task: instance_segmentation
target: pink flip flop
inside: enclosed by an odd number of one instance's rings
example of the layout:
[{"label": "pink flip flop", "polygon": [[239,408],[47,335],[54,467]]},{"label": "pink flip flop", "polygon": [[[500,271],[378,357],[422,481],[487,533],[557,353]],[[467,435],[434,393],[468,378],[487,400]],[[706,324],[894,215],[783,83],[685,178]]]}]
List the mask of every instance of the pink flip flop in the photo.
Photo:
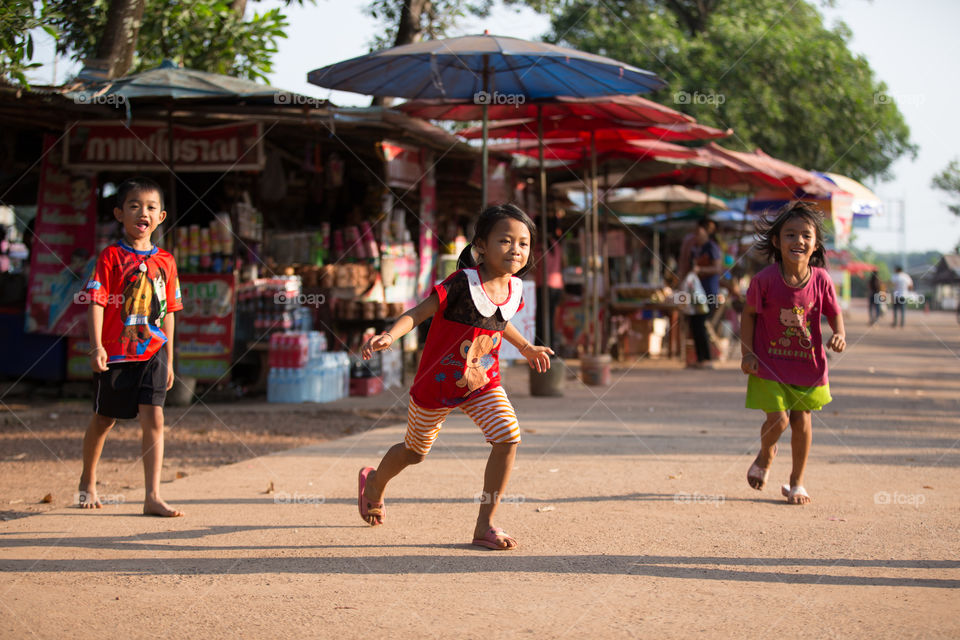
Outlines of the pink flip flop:
[{"label": "pink flip flop", "polygon": [[358,480],[358,509],[361,516],[365,522],[367,517],[372,515],[379,518],[379,522],[369,523],[372,527],[383,523],[383,518],[385,514],[385,506],[383,502],[375,503],[371,502],[365,498],[364,494],[367,478],[370,472],[376,471],[373,467],[365,467],[360,470]]},{"label": "pink flip flop", "polygon": [[[516,540],[504,532],[501,528],[491,527],[486,533],[483,538],[477,538],[473,540],[471,544],[493,550],[501,551],[514,550],[518,548],[518,544]],[[512,546],[502,546],[501,539],[497,536],[503,536],[503,542],[513,542]]]}]

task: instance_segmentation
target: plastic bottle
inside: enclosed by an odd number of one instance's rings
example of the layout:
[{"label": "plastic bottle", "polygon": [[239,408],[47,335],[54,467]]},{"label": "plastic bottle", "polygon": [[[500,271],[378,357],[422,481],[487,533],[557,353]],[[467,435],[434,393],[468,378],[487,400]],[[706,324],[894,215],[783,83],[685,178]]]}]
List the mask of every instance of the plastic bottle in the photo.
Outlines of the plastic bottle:
[{"label": "plastic bottle", "polygon": [[268,373],[267,398],[268,403],[274,403],[278,402],[278,369],[274,368],[271,368]]}]

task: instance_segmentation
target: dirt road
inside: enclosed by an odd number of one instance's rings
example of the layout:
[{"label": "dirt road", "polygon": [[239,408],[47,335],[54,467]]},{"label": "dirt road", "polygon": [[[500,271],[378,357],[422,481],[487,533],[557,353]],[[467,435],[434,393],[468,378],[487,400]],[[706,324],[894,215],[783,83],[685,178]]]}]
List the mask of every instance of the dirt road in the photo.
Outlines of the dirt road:
[{"label": "dirt road", "polygon": [[744,476],[757,448],[760,415],[742,408],[745,380],[733,363],[718,371],[688,371],[668,364],[647,362],[615,371],[611,387],[591,388],[571,383],[563,399],[530,398],[523,370],[511,369],[504,377],[524,429],[524,441],[498,523],[521,542],[515,553],[488,552],[468,546],[487,448],[473,425],[461,415],[451,417],[428,461],[401,474],[388,489],[386,525],[370,529],[356,514],[356,473],[403,436],[400,424],[236,463],[164,484],[167,499],[188,512],[184,519],[164,520],[137,516],[142,490],[122,490],[123,502],[95,513],[66,508],[0,523],[0,632],[2,637],[305,637],[752,637],[957,637],[960,633],[960,471],[960,330],[952,315],[914,313],[905,332],[849,320],[849,352],[831,359],[831,386],[836,400],[814,419],[814,443],[806,484],[815,502],[805,507],[787,506],[776,489],[789,475],[789,444],[784,440],[766,492],[749,489]]}]

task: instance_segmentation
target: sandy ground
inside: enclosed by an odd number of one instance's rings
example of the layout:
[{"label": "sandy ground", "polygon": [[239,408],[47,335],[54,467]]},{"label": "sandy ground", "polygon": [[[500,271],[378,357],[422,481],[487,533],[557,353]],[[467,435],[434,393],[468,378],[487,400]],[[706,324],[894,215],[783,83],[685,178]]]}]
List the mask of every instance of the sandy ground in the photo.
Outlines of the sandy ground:
[{"label": "sandy ground", "polygon": [[[816,416],[807,485],[815,501],[806,507],[786,506],[776,487],[789,476],[789,444],[784,440],[767,491],[750,490],[744,476],[757,448],[760,415],[742,408],[745,380],[733,364],[715,371],[688,371],[667,363],[644,362],[615,370],[612,386],[599,388],[570,383],[563,399],[528,397],[524,371],[511,369],[504,378],[524,427],[524,442],[498,522],[521,542],[515,552],[488,552],[468,546],[487,449],[474,426],[459,413],[450,418],[428,461],[401,474],[388,489],[386,525],[368,528],[356,514],[356,473],[403,436],[398,424],[193,473],[164,485],[165,497],[188,512],[186,518],[166,520],[137,516],[142,489],[122,489],[123,501],[94,513],[65,507],[0,523],[0,637],[126,636],[193,637],[646,637],[960,637],[960,472],[960,328],[951,314],[912,314],[907,331],[866,326],[857,312],[848,327],[849,352],[831,359],[833,403]],[[210,406],[227,425],[255,411],[286,428],[289,409]],[[58,492],[71,492],[76,461],[65,461],[65,476],[45,479]],[[66,453],[77,439],[56,442]]]}]

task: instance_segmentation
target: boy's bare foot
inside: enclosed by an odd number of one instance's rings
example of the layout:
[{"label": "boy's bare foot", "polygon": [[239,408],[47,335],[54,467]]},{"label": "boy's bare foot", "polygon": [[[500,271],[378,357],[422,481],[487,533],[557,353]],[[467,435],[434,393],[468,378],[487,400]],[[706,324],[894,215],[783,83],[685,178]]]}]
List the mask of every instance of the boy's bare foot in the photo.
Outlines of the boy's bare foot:
[{"label": "boy's bare foot", "polygon": [[77,498],[78,508],[85,509],[97,509],[102,508],[102,504],[97,494],[95,486],[93,487],[81,485],[78,489]]},{"label": "boy's bare foot", "polygon": [[143,512],[144,515],[150,515],[162,517],[180,517],[185,515],[183,512],[171,507],[164,501],[160,499],[149,499],[144,501]]}]

